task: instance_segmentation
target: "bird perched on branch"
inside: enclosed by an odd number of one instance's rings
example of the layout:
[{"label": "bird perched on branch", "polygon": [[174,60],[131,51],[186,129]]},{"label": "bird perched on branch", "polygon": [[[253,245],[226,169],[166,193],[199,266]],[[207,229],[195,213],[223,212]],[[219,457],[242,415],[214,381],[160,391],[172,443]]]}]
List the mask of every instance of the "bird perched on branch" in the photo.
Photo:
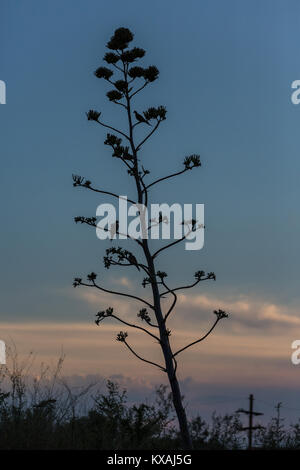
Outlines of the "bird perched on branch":
[{"label": "bird perched on branch", "polygon": [[140,270],[137,260],[133,254],[131,253],[129,253],[127,258],[129,262],[130,263],[135,266],[138,270],[139,272]]},{"label": "bird perched on branch", "polygon": [[134,111],[135,116],[137,120],[138,121],[142,123],[146,123],[147,125],[151,126],[151,125],[148,120],[147,120],[140,114],[136,111]]}]

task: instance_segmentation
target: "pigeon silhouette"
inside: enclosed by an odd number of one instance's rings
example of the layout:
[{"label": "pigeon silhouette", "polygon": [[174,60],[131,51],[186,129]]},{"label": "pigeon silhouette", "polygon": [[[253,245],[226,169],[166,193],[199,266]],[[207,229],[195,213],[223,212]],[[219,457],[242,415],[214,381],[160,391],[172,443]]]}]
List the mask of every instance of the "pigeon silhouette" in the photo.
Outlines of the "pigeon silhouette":
[{"label": "pigeon silhouette", "polygon": [[137,120],[138,121],[142,123],[145,123],[150,126],[152,125],[140,114],[136,111],[134,111],[135,116]]},{"label": "pigeon silhouette", "polygon": [[138,263],[135,257],[132,253],[129,253],[128,258],[129,263],[133,264],[138,270],[139,272],[140,270],[140,269],[138,265]]}]

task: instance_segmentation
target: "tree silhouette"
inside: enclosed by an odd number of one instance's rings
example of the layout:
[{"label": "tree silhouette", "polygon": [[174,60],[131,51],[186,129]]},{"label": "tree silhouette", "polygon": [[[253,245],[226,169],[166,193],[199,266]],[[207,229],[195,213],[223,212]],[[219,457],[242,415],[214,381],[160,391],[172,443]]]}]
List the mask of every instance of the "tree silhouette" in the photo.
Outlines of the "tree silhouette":
[{"label": "tree silhouette", "polygon": [[[157,341],[163,353],[164,364],[158,364],[139,355],[129,343],[127,331],[120,331],[116,339],[125,345],[135,357],[157,368],[167,374],[171,389],[173,403],[178,419],[183,445],[186,449],[192,449],[192,443],[177,376],[177,359],[179,354],[194,345],[204,340],[214,329],[220,320],[228,316],[223,310],[214,310],[215,320],[207,333],[179,350],[173,352],[170,341],[170,331],[167,327],[167,322],[176,305],[178,291],[191,288],[206,280],[215,280],[215,273],[198,270],[194,276],[194,281],[187,285],[171,288],[166,281],[167,273],[156,270],[156,261],[160,253],[186,239],[189,233],[198,230],[197,221],[192,220],[183,237],[165,245],[151,254],[148,238],[134,239],[139,252],[136,256],[131,252],[120,247],[112,247],[106,250],[104,261],[105,267],[118,266],[134,267],[146,275],[142,282],[142,287],[151,287],[151,302],[136,295],[126,292],[125,293],[105,288],[97,282],[97,275],[93,272],[88,275],[86,282],[81,278],[75,278],[73,285],[91,287],[100,291],[133,299],[143,304],[143,308],[138,312],[137,317],[146,327],[131,323],[115,314],[111,307],[97,313],[96,318],[97,326],[106,318],[113,318],[127,327],[140,330]],[[110,83],[114,88],[105,94],[110,101],[124,110],[128,121],[128,132],[123,131],[103,122],[100,111],[88,110],[87,119],[108,130],[104,144],[111,147],[113,157],[119,159],[133,179],[136,187],[137,201],[127,200],[133,204],[142,204],[147,208],[149,203],[149,188],[168,179],[178,176],[201,166],[199,155],[190,155],[184,159],[182,169],[151,182],[146,183],[149,173],[140,163],[142,147],[157,130],[165,119],[167,112],[165,106],[150,107],[141,113],[133,108],[133,98],[158,78],[159,72],[155,66],[142,67],[134,64],[145,56],[145,50],[138,47],[128,48],[133,39],[133,33],[128,28],[118,28],[106,46],[109,50],[104,56],[104,60],[111,68],[101,66],[95,72],[95,76]],[[82,187],[88,190],[118,198],[119,194],[94,187],[91,181],[79,175],[73,175],[73,186]],[[97,227],[96,217],[81,217],[75,217],[75,222]],[[147,131],[141,141],[137,144],[135,131],[138,126],[143,126]],[[171,299],[169,307],[165,313],[161,303],[162,297]],[[113,226],[113,234],[120,234],[118,220]],[[143,214],[141,209],[140,216],[143,230],[147,230]],[[160,215],[157,224],[163,224],[165,219]],[[114,71],[118,75],[118,79],[113,79]],[[112,227],[105,229],[111,231]]]}]

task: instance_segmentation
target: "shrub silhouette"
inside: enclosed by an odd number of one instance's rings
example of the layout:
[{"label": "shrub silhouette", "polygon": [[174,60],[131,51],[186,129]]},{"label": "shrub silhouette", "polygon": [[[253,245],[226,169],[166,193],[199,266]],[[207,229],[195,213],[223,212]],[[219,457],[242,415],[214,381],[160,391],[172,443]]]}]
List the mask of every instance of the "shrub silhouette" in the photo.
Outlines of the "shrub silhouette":
[{"label": "shrub silhouette", "polygon": [[[13,357],[14,366],[1,369],[0,384],[0,449],[86,449],[107,450],[146,449],[167,450],[178,449],[181,442],[181,436],[175,420],[171,395],[163,385],[156,388],[155,401],[149,403],[129,404],[126,392],[115,382],[108,379],[105,392],[97,390],[97,384],[93,383],[82,387],[71,387],[62,376],[63,357],[58,361],[58,365],[53,370],[43,365],[37,379],[33,377],[29,368],[24,367],[25,361],[20,367],[17,357]],[[241,430],[242,424],[238,414],[221,416],[214,413],[210,422],[206,422],[199,415],[188,421],[189,431],[194,449],[246,449],[246,436]],[[278,416],[271,419],[270,423],[255,433],[254,440],[256,448],[275,449],[300,449],[300,422],[286,427],[282,418]]]}]

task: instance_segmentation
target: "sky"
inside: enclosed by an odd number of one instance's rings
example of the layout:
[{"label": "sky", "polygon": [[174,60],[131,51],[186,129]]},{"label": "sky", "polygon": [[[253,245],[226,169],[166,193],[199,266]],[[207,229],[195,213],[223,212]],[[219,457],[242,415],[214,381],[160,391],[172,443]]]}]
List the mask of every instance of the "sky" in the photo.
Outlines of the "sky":
[{"label": "sky", "polygon": [[[203,203],[205,207],[205,245],[201,251],[187,252],[183,245],[162,256],[158,266],[169,274],[168,281],[174,286],[193,279],[195,270],[215,271],[218,281],[206,283],[181,296],[172,324],[174,345],[184,345],[187,338],[196,338],[210,326],[215,308],[225,308],[231,315],[207,341],[182,355],[179,375],[191,397],[191,409],[205,412],[230,399],[234,408],[239,396],[247,397],[251,392],[272,404],[281,401],[296,408],[300,368],[291,364],[291,342],[300,337],[299,247],[299,107],[291,103],[291,83],[300,78],[298,45],[300,6],[296,0],[227,0],[126,2],[35,0],[18,1],[0,0],[0,79],[6,82],[7,104],[0,105],[1,199],[0,339],[14,342],[22,355],[33,349],[44,360],[54,361],[62,347],[67,355],[66,370],[67,374],[99,374],[104,377],[118,375],[138,385],[143,376],[150,391],[151,384],[163,381],[161,374],[132,358],[113,338],[120,326],[110,323],[98,329],[93,325],[95,312],[111,305],[129,318],[135,317],[139,305],[71,286],[73,277],[95,271],[107,285],[141,293],[139,274],[135,271],[103,270],[102,257],[110,243],[97,240],[94,230],[74,225],[73,218],[78,215],[94,216],[98,203],[111,201],[72,187],[72,173],[84,175],[105,189],[134,196],[131,181],[104,145],[105,132],[86,120],[85,112],[92,108],[100,110],[107,121],[123,127],[121,112],[105,98],[108,86],[92,74],[101,65],[106,43],[117,27],[129,27],[135,35],[134,45],[147,49],[144,64],[156,64],[160,71],[160,78],[136,100],[139,112],[150,106],[166,105],[167,118],[156,135],[146,145],[141,157],[154,179],[180,169],[184,157],[192,153],[200,154],[203,167],[159,186],[152,192],[153,202]],[[146,342],[140,335],[132,334],[132,340],[146,355],[161,359],[154,344]],[[205,409],[206,396],[210,405]]]}]

